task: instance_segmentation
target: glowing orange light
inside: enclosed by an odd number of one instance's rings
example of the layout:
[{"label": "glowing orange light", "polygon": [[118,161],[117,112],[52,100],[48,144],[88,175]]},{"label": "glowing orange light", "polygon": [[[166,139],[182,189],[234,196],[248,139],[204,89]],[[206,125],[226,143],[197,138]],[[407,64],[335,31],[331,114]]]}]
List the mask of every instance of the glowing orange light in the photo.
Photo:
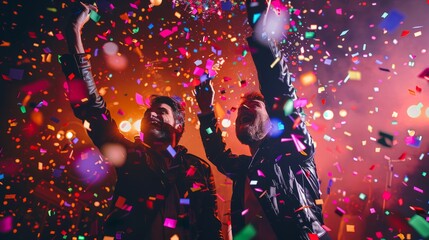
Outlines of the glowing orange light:
[{"label": "glowing orange light", "polygon": [[315,83],[317,80],[317,79],[316,75],[312,72],[308,72],[303,74],[300,76],[300,81],[302,85],[307,86],[308,86]]}]

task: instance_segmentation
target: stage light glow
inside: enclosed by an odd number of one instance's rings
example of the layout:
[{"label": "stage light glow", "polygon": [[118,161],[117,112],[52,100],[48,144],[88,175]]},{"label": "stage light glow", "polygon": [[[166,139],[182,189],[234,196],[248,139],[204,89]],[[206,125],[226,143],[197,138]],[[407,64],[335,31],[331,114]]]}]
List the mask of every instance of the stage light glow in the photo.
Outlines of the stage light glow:
[{"label": "stage light glow", "polygon": [[342,117],[346,117],[348,113],[347,112],[347,111],[343,109],[339,111],[339,115]]},{"label": "stage light glow", "polygon": [[101,151],[102,155],[106,158],[104,159],[109,162],[114,166],[118,167],[122,166],[125,162],[127,154],[127,152],[124,146],[119,144],[104,144],[101,149]]},{"label": "stage light glow", "polygon": [[323,118],[326,120],[332,120],[334,116],[334,114],[332,110],[326,110],[323,114]]},{"label": "stage light glow", "polygon": [[317,80],[317,79],[316,75],[312,72],[308,72],[303,74],[300,76],[300,81],[303,86],[308,86],[316,82]]},{"label": "stage light glow", "polygon": [[421,115],[421,111],[422,105],[420,104],[418,105],[412,105],[409,107],[408,107],[407,111],[407,115],[411,118],[416,118],[420,116]]},{"label": "stage light glow", "polygon": [[74,138],[75,134],[76,133],[72,130],[68,130],[65,135],[66,138],[70,140],[70,139]]},{"label": "stage light glow", "polygon": [[321,117],[321,113],[319,111],[315,111],[313,115],[313,119],[316,119]]},{"label": "stage light glow", "polygon": [[56,138],[61,141],[62,140],[63,140],[65,136],[65,132],[63,130],[59,130],[61,131],[58,131],[57,135],[56,133]]},{"label": "stage light glow", "polygon": [[108,42],[104,44],[102,48],[105,54],[110,55],[115,55],[118,51],[118,45],[116,43],[112,42]]},{"label": "stage light glow", "polygon": [[130,122],[126,120],[122,121],[119,125],[119,130],[122,132],[129,132],[132,128],[131,122]]},{"label": "stage light glow", "polygon": [[138,120],[133,123],[133,128],[137,131],[139,132],[141,129],[141,119]]},{"label": "stage light glow", "polygon": [[223,119],[221,123],[222,125],[222,127],[227,128],[229,128],[231,126],[231,122],[230,119]]},{"label": "stage light glow", "polygon": [[150,0],[151,4],[150,3],[150,7],[157,6],[161,5],[162,1],[163,0]]}]

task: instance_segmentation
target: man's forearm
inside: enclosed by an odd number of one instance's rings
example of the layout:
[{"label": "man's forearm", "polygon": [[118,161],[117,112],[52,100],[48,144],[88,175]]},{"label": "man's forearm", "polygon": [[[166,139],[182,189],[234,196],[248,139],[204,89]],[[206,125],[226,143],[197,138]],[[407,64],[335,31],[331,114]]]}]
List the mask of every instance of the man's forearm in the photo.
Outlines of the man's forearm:
[{"label": "man's forearm", "polygon": [[69,53],[72,54],[78,54],[85,53],[81,37],[80,30],[74,29],[73,27],[69,27],[71,28],[67,30],[66,38],[68,46]]}]

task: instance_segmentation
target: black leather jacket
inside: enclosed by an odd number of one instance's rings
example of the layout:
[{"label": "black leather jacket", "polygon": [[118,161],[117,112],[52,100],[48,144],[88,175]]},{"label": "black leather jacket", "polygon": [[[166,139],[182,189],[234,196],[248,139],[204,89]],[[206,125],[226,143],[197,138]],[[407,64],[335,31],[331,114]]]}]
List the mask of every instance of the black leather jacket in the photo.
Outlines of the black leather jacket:
[{"label": "black leather jacket", "polygon": [[[201,123],[200,132],[208,159],[217,166],[218,170],[233,180],[233,193],[231,203],[232,228],[234,236],[241,231],[245,225],[245,220],[243,216],[244,204],[244,193],[246,178],[255,182],[251,187],[278,239],[310,239],[309,234],[325,235],[326,231],[322,228],[323,222],[320,206],[316,205],[315,200],[320,199],[319,184],[313,157],[314,153],[314,147],[312,139],[306,128],[304,121],[295,119],[301,116],[301,109],[297,108],[288,116],[284,115],[283,107],[288,99],[296,100],[297,96],[291,81],[286,62],[281,52],[275,44],[269,41],[269,47],[259,44],[252,38],[248,38],[248,42],[257,71],[262,94],[264,95],[267,108],[270,118],[280,120],[284,127],[282,134],[276,138],[272,135],[267,137],[253,156],[235,155],[228,149],[223,141],[214,113],[198,116]],[[280,61],[271,69],[270,65],[279,57]]]},{"label": "black leather jacket", "polygon": [[[199,239],[203,240],[210,239],[216,240],[223,239],[221,231],[221,224],[217,216],[217,206],[214,179],[209,165],[201,159],[187,152],[186,148],[179,146],[175,147],[176,155],[170,159],[172,163],[168,170],[163,169],[159,164],[168,154],[156,153],[138,139],[134,142],[127,140],[119,131],[116,123],[112,118],[103,99],[98,93],[93,79],[89,60],[82,54],[75,55],[63,55],[60,60],[68,83],[68,97],[75,115],[80,119],[89,123],[89,135],[95,145],[100,149],[107,143],[114,143],[124,147],[127,153],[125,164],[116,168],[117,180],[111,205],[111,211],[107,218],[104,228],[104,234],[110,236],[121,235],[121,239],[153,240],[158,239],[167,240],[176,233],[181,239]],[[174,228],[174,221],[166,222],[167,217],[177,221]],[[173,223],[168,227],[164,227],[165,223]]]}]

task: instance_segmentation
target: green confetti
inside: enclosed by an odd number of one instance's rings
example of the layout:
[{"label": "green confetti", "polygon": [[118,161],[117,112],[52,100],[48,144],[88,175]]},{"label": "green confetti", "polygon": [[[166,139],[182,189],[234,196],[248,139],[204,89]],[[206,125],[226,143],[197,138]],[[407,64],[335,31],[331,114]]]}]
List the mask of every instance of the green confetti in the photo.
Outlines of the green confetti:
[{"label": "green confetti", "polygon": [[21,106],[20,109],[22,113],[26,113],[26,109],[25,106]]},{"label": "green confetti", "polygon": [[283,108],[284,114],[285,116],[289,116],[293,111],[294,104],[292,99],[288,99],[286,103],[284,104]]},{"label": "green confetti", "polygon": [[135,34],[139,32],[139,27],[138,27],[136,29],[135,27],[132,31],[134,35]]},{"label": "green confetti", "polygon": [[47,8],[47,12],[48,11],[56,13],[57,11],[57,9],[55,8]]},{"label": "green confetti", "polygon": [[253,238],[256,234],[256,231],[254,227],[250,224],[248,224],[233,238],[236,240],[249,240]]},{"label": "green confetti", "polygon": [[423,238],[425,238],[429,237],[429,223],[422,217],[418,215],[414,215],[408,222]]},{"label": "green confetti", "polygon": [[207,134],[211,134],[214,132],[210,129],[212,128],[207,128],[206,130]]},{"label": "green confetti", "polygon": [[90,12],[90,17],[94,22],[98,22],[99,21],[101,17],[97,12],[93,11]]},{"label": "green confetti", "polygon": [[313,38],[314,38],[315,34],[315,32],[305,32],[305,37],[306,39]]}]

